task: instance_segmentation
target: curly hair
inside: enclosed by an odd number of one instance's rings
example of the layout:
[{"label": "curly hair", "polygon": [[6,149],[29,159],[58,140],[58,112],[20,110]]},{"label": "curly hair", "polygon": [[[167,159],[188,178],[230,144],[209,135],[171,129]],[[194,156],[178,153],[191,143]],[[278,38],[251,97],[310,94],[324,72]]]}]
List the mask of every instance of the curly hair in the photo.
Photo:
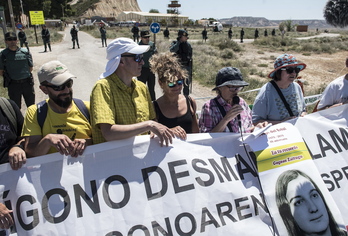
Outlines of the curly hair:
[{"label": "curly hair", "polygon": [[187,71],[182,67],[178,59],[175,54],[170,52],[165,52],[167,53],[162,53],[156,54],[151,57],[149,61],[150,63],[151,70],[161,82],[166,83],[167,81],[172,82],[174,82],[179,79],[185,79],[185,85],[188,75]]}]

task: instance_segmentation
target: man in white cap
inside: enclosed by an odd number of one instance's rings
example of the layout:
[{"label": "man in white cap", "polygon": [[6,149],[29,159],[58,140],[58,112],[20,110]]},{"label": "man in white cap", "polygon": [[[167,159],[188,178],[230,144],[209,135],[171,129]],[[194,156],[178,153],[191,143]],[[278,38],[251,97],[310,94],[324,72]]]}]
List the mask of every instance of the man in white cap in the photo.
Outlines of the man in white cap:
[{"label": "man in white cap", "polygon": [[149,50],[149,45],[139,45],[129,38],[117,38],[110,43],[107,48],[107,57],[108,61],[105,72],[102,74],[93,89],[91,96],[91,119],[93,143],[95,144],[107,141],[125,139],[141,134],[148,134],[151,130],[151,138],[155,133],[160,139],[161,145],[171,143],[174,136],[172,131],[167,127],[152,120],[155,119],[155,113],[149,92],[146,86],[143,82],[137,80],[135,77],[140,76],[142,67],[144,63],[142,54]]},{"label": "man in white cap", "polygon": [[92,145],[91,132],[91,126],[89,122],[89,102],[84,102],[78,99],[73,99],[73,92],[72,87],[75,76],[70,73],[65,65],[58,61],[50,61],[42,66],[38,72],[38,76],[40,84],[40,88],[49,98],[36,105],[29,106],[26,114],[22,132],[22,136],[25,137],[25,151],[29,157],[44,155],[48,153],[60,152],[63,155],[70,155],[73,157],[81,156],[87,145]]}]

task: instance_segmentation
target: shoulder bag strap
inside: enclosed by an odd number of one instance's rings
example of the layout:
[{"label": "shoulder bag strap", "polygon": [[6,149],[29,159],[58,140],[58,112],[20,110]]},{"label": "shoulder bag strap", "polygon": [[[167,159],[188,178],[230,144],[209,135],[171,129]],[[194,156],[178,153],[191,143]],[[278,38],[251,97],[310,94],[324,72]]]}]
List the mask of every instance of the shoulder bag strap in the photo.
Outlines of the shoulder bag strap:
[{"label": "shoulder bag strap", "polygon": [[[214,98],[215,104],[216,102],[218,109],[219,107],[220,113],[221,113],[224,118],[226,114],[226,112],[222,106],[218,101],[218,98]],[[229,128],[230,132],[233,132],[232,127],[230,123],[231,122],[228,122],[227,127]]]},{"label": "shoulder bag strap", "polygon": [[278,94],[282,100],[286,108],[287,109],[290,116],[294,116],[294,115],[291,109],[284,96],[280,90],[278,86],[273,79],[272,81],[269,82],[274,86],[274,87],[278,93]]}]

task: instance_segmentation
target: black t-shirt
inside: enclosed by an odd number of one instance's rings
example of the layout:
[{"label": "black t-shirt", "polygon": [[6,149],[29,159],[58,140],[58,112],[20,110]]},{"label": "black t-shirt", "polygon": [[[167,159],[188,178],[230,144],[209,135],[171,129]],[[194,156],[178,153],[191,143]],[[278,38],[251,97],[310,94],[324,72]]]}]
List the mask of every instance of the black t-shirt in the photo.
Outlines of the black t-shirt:
[{"label": "black t-shirt", "polygon": [[11,147],[18,142],[18,137],[20,137],[24,119],[23,116],[18,107],[12,100],[9,100],[11,104],[15,111],[17,119],[17,133],[16,135],[15,129],[11,122],[6,116],[2,109],[0,109],[0,164],[2,164],[8,162],[8,152]]}]

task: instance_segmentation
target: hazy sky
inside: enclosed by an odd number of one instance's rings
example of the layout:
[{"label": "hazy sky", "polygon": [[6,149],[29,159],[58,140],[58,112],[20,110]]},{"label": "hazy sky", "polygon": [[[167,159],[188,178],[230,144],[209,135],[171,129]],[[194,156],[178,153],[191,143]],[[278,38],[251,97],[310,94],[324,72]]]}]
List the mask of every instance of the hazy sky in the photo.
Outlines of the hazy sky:
[{"label": "hazy sky", "polygon": [[[191,19],[211,18],[228,18],[236,16],[241,16],[264,17],[270,20],[304,19],[323,19],[323,10],[326,4],[327,0],[292,0],[288,1],[274,0],[179,0],[179,4],[181,4],[181,8],[178,8],[182,15],[187,16]],[[165,13],[171,0],[137,0],[140,8],[143,12],[147,12],[151,9],[157,9],[161,13]]]}]

